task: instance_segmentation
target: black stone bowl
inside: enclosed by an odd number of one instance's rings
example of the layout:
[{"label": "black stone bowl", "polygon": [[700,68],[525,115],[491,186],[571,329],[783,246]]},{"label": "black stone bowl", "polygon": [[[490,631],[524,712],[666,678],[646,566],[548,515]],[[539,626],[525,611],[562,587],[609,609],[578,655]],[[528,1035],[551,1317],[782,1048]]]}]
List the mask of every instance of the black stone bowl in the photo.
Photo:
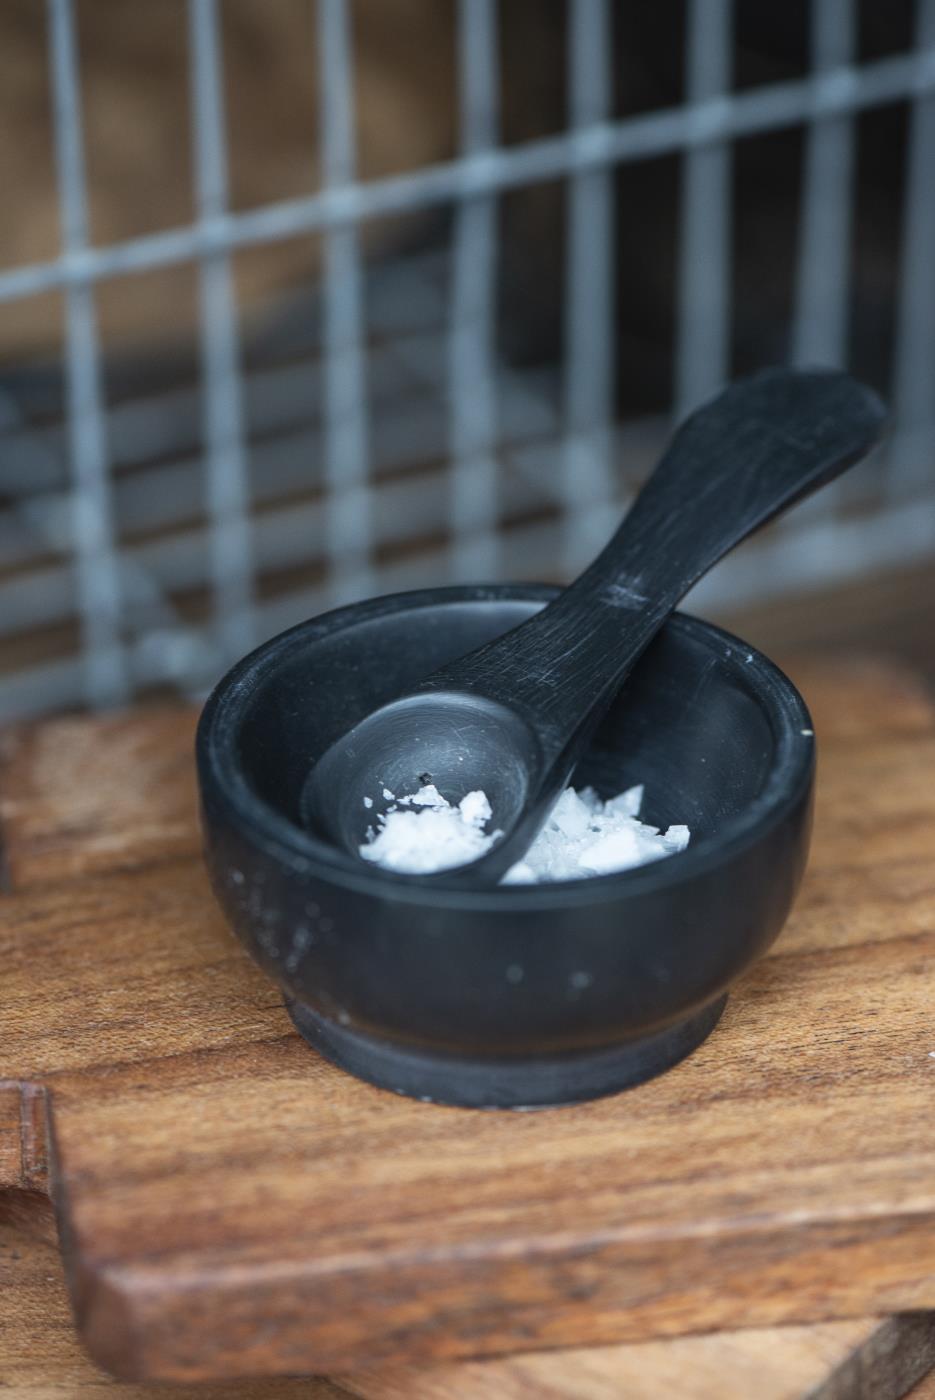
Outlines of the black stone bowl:
[{"label": "black stone bowl", "polygon": [[304,830],[299,814],[302,786],[317,757],[349,726],[435,668],[527,618],[556,590],[524,585],[438,589],[380,598],[314,618],[268,642],[233,668],[212,693],[201,718],[196,745],[207,862],[216,896],[239,939],[281,989],[298,1030],[320,1053],[363,1079],[411,1096],[476,1107],[546,1106],[608,1094],[657,1074],[690,1053],[715,1027],[730,983],[775,940],[791,907],[807,859],[815,748],[808,710],[795,688],[771,662],[729,634],[688,616],[675,615],[652,645],[606,719],[575,778],[609,796],[639,781],[646,784],[642,817],[659,827],[687,822],[693,835],[688,850],[635,870],[571,882],[477,890],[458,887],[456,870],[443,888],[365,865]]}]

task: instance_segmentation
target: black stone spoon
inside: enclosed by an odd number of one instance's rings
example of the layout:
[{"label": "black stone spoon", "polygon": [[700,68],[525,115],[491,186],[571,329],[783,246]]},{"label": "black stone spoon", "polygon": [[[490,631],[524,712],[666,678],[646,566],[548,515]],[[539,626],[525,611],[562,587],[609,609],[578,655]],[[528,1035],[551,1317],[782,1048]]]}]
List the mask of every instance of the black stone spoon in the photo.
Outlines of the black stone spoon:
[{"label": "black stone spoon", "polygon": [[877,395],[842,372],[774,368],[735,384],[685,420],[615,535],[586,571],[551,603],[521,625],[430,675],[412,692],[371,713],[328,749],[309,775],[303,801],[306,817],[320,832],[356,855],[376,815],[391,803],[384,790],[401,797],[431,781],[453,803],[473,789],[484,789],[494,811],[490,828],[505,833],[483,856],[469,864],[428,875],[393,876],[422,882],[495,883],[528,849],[615,694],[648,644],[690,588],[733,547],[788,506],[824,485],[862,457],[879,438],[885,411]]}]

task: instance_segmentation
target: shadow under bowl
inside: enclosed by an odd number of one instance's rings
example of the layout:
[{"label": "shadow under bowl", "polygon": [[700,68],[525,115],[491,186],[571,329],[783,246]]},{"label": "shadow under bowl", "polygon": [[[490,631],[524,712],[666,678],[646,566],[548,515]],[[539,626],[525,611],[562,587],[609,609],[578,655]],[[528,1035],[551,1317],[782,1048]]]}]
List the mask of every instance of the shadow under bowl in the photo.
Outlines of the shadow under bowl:
[{"label": "shadow under bowl", "polygon": [[644,782],[643,819],[659,827],[685,822],[693,833],[687,851],[634,870],[576,881],[484,889],[459,888],[456,870],[444,886],[382,871],[330,846],[304,827],[299,812],[304,781],[319,755],[351,725],[437,667],[525,620],[558,590],[518,585],[434,589],[379,598],[314,618],[266,643],[232,669],[212,693],[198,725],[197,752],[206,858],[215,893],[236,935],[282,991],[295,1024],[310,1043],[333,1062],[377,1085],[427,1100],[477,1107],[535,1107],[594,1098],[645,1080],[681,1060],[712,1031],[724,1006],[728,985],[776,939],[792,905],[807,859],[814,774],[814,743],[808,710],[793,684],[765,657],[713,625],[677,613],[654,641],[602,724],[575,777],[605,797]]}]

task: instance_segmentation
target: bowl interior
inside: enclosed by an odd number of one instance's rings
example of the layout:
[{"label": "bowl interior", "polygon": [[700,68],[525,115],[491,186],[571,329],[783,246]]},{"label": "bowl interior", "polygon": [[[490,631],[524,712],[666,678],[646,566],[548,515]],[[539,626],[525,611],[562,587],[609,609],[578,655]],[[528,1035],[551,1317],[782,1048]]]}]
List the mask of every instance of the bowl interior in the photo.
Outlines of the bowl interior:
[{"label": "bowl interior", "polygon": [[[676,616],[654,642],[604,722],[576,775],[577,784],[591,783],[604,798],[640,781],[646,787],[642,817],[659,827],[685,822],[692,830],[692,847],[712,836],[761,794],[775,767],[780,736],[764,696],[778,674],[765,660],[722,632],[689,618]],[[430,671],[523,621],[541,605],[542,591],[529,590],[533,596],[460,598],[414,595],[411,604],[380,612],[344,612],[341,623],[303,643],[295,633],[273,663],[258,667],[239,713],[235,743],[245,782],[262,802],[298,828],[302,787],[319,754],[371,709],[397,696]]]}]

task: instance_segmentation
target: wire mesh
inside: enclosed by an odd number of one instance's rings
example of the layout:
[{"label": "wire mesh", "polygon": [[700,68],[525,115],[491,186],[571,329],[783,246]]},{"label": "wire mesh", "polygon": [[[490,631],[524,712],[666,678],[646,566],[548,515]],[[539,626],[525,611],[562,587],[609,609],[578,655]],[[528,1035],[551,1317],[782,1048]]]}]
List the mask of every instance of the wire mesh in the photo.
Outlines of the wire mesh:
[{"label": "wire mesh", "polygon": [[[795,512],[785,526],[725,563],[696,593],[699,608],[823,584],[935,555],[935,261],[935,0],[918,0],[912,50],[860,62],[854,0],[812,0],[809,73],[738,89],[732,71],[736,15],[730,0],[686,0],[685,103],[619,116],[611,0],[569,0],[566,39],[567,110],[563,129],[510,144],[504,142],[498,0],[460,0],[456,8],[457,143],[451,159],[401,173],[361,178],[355,127],[357,69],[349,0],[315,0],[321,186],[309,194],[243,210],[230,205],[218,0],[188,0],[195,214],[191,224],[96,247],[90,240],[74,0],[46,0],[62,237],[60,257],[0,271],[0,304],[63,292],[65,416],[34,413],[12,384],[0,383],[0,645],[10,653],[0,681],[0,718],[77,704],[110,705],[156,685],[198,692],[238,653],[308,613],[378,591],[452,579],[569,575],[602,543],[664,438],[671,414],[616,420],[618,290],[616,252],[622,219],[614,172],[624,165],[676,156],[681,164],[672,412],[677,416],[715,390],[730,374],[734,247],[732,173],[735,143],[798,127],[805,137],[789,356],[798,362],[847,363],[859,114],[903,103],[909,124],[892,388],[894,439],[878,471],[885,488],[870,511],[840,492]],[[95,300],[103,283],[188,263],[197,268],[201,327],[199,381],[138,387],[105,403]],[[501,195],[556,180],[564,186],[564,353],[560,363],[521,365],[504,358],[497,341]],[[319,289],[296,294],[289,350],[262,362],[243,338],[232,265],[242,250],[321,236],[323,256]],[[428,209],[452,211],[447,241],[374,261],[363,254],[365,225]],[[19,643],[55,633],[57,649]]]}]

